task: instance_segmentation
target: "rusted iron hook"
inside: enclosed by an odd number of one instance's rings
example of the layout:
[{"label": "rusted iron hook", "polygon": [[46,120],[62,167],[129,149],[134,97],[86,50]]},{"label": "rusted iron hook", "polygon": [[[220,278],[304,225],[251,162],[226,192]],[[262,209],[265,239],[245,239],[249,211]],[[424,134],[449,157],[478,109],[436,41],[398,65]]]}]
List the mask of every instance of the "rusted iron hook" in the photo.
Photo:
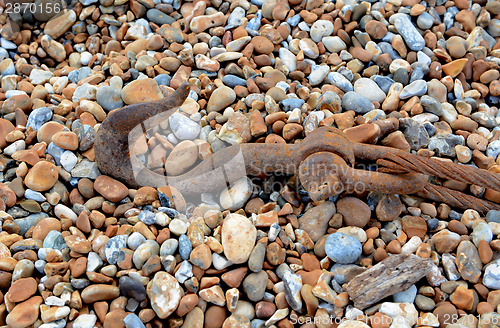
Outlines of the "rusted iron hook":
[{"label": "rusted iron hook", "polygon": [[[131,105],[112,111],[104,121],[96,134],[95,153],[98,166],[102,173],[122,181],[132,187],[148,186],[159,187],[173,184],[182,194],[210,192],[221,189],[244,176],[276,173],[297,174],[303,186],[310,193],[312,200],[320,200],[360,186],[365,190],[396,194],[414,194],[449,204],[454,207],[473,208],[481,212],[491,209],[500,209],[500,205],[452,190],[429,183],[429,175],[445,178],[453,178],[457,180],[490,188],[500,191],[500,177],[487,171],[420,157],[392,148],[354,143],[347,139],[341,131],[332,127],[320,127],[311,133],[298,144],[245,144],[229,146],[207,158],[188,172],[178,176],[170,177],[153,172],[143,165],[130,154],[130,145],[135,140],[129,140],[132,129],[148,120],[163,121],[183,104],[189,93],[190,87],[186,82],[169,97],[155,102]],[[405,174],[391,174],[353,169],[356,158],[375,161],[390,168],[397,169]],[[235,163],[235,158],[240,158],[239,162]],[[221,167],[224,179],[221,179]]]}]

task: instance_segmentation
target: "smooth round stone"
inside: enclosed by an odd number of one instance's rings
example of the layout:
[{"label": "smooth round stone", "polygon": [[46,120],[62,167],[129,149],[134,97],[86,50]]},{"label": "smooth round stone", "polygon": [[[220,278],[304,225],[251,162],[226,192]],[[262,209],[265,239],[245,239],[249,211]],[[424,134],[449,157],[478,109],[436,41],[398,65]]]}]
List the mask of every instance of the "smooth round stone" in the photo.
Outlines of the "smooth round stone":
[{"label": "smooth round stone", "polygon": [[297,59],[295,55],[290,51],[287,49],[283,47],[282,46],[279,50],[279,56],[283,62],[290,72],[292,72],[296,70],[297,66]]},{"label": "smooth round stone", "polygon": [[486,214],[486,218],[485,216],[487,222],[491,222],[500,223],[500,211],[498,210],[491,210]]},{"label": "smooth round stone", "polygon": [[394,302],[399,303],[413,303],[417,294],[417,287],[413,284],[410,288],[404,291],[399,292],[393,295],[393,298]]},{"label": "smooth round stone", "polygon": [[141,233],[137,232],[133,232],[128,238],[127,243],[130,249],[135,250],[143,243],[147,240],[146,239]]},{"label": "smooth round stone", "polygon": [[362,246],[360,242],[355,238],[338,232],[332,234],[327,237],[325,244],[325,251],[328,257],[332,260],[338,263],[344,264],[348,264],[353,263],[358,259],[362,252]]},{"label": "smooth round stone", "polygon": [[30,113],[26,127],[27,128],[32,127],[33,130],[36,131],[45,123],[49,121],[52,117],[53,113],[52,111],[53,110],[48,107],[39,107],[34,110]]},{"label": "smooth round stone", "polygon": [[414,96],[420,96],[424,95],[427,91],[427,82],[424,80],[417,80],[408,85],[404,87],[399,96],[402,100],[410,98]]},{"label": "smooth round stone", "polygon": [[97,316],[93,314],[80,314],[73,322],[73,328],[93,328],[95,324],[97,321]]},{"label": "smooth round stone", "polygon": [[362,228],[367,224],[370,219],[371,215],[371,211],[368,205],[361,200],[357,198],[353,197],[345,197],[336,202],[337,212],[343,215],[343,221],[345,225],[350,226],[354,226]]},{"label": "smooth round stone", "polygon": [[128,196],[128,188],[124,184],[119,181],[105,175],[101,175],[95,180],[94,185],[94,189],[108,200],[112,202],[118,202]]},{"label": "smooth round stone", "polygon": [[343,50],[347,50],[347,45],[345,43],[340,37],[336,36],[325,36],[327,37],[323,37],[322,41],[325,47],[329,52],[333,53],[337,53]]},{"label": "smooth round stone", "polygon": [[122,99],[121,92],[121,88],[119,89],[109,86],[100,86],[97,90],[96,97],[98,104],[104,109],[108,111],[118,108],[123,107],[124,104]]},{"label": "smooth round stone", "polygon": [[236,94],[233,89],[232,89],[227,86],[221,86],[212,93],[208,102],[207,107],[208,112],[219,111],[224,109],[232,104],[236,99]]},{"label": "smooth round stone", "polygon": [[173,255],[177,249],[177,248],[179,244],[178,240],[173,238],[165,241],[163,243],[160,248],[160,256],[164,256]]},{"label": "smooth round stone", "polygon": [[319,84],[322,83],[325,78],[328,74],[330,69],[328,65],[314,65],[312,69],[311,73],[308,78],[311,85],[314,86]]},{"label": "smooth round stone", "polygon": [[40,161],[33,166],[25,178],[24,182],[28,188],[32,189],[32,190],[41,192],[52,188],[57,181],[59,176],[57,168],[54,164],[46,161]]},{"label": "smooth round stone", "polygon": [[186,233],[187,231],[187,226],[185,222],[179,219],[174,219],[170,222],[169,227],[170,231],[175,235],[179,236]]},{"label": "smooth round stone", "polygon": [[183,235],[180,236],[179,241],[179,255],[180,253],[182,259],[187,260],[188,260],[193,247],[191,242],[187,236],[183,234]]},{"label": "smooth round stone", "polygon": [[314,23],[310,30],[310,35],[312,40],[316,42],[320,42],[324,36],[329,36],[333,33],[334,27],[333,23],[329,21],[325,20],[319,20],[315,22]]},{"label": "smooth round stone", "polygon": [[224,189],[221,194],[219,199],[222,207],[231,211],[235,211],[238,209],[243,207],[250,197],[252,193],[253,189],[253,185],[250,179],[244,177],[239,179],[235,182],[228,188]]},{"label": "smooth round stone", "polygon": [[288,112],[294,110],[295,108],[299,108],[300,109],[305,102],[303,99],[293,98],[288,98],[281,101],[280,104],[285,112]]},{"label": "smooth round stone", "polygon": [[[175,176],[181,174],[186,171],[195,163],[198,158],[198,149],[195,143],[190,140],[184,140],[177,145],[168,156],[165,162],[166,174]],[[179,133],[184,137],[189,137],[193,135],[183,134],[183,132]],[[198,128],[199,130],[199,125],[196,125]]]},{"label": "smooth round stone", "polygon": [[175,20],[174,18],[168,15],[157,9],[151,9],[147,11],[147,18],[151,21],[159,25],[160,26],[164,24],[172,24]]},{"label": "smooth round stone", "polygon": [[370,79],[366,78],[360,78],[355,82],[354,87],[355,92],[360,94],[372,102],[377,102],[381,104],[385,99],[386,95],[374,81]]},{"label": "smooth round stone", "polygon": [[227,75],[226,75],[222,78],[222,82],[227,86],[233,88],[237,86],[246,86],[246,80],[235,75],[229,74]]},{"label": "smooth round stone", "polygon": [[127,85],[121,90],[121,95],[123,100],[127,105],[146,102],[149,102],[162,99],[163,95],[156,81],[152,79],[147,78],[136,80],[131,82]]},{"label": "smooth round stone", "polygon": [[127,240],[128,236],[126,235],[119,235],[109,239],[105,247],[104,248],[104,253],[109,264],[117,264],[118,260],[119,260],[120,254],[123,251],[120,249],[128,247],[127,246]]},{"label": "smooth round stone", "polygon": [[268,279],[268,275],[265,271],[261,270],[260,272],[256,273],[252,273],[247,276],[243,281],[243,289],[250,300],[254,302],[262,301],[265,292]]},{"label": "smooth round stone", "polygon": [[180,113],[176,112],[169,117],[169,126],[174,134],[178,139],[185,140],[193,140],[199,135],[201,128],[199,124],[193,121],[184,115]]},{"label": "smooth round stone", "polygon": [[417,24],[420,29],[425,30],[429,29],[433,26],[434,22],[434,18],[429,14],[430,13],[424,12],[417,18]]},{"label": "smooth round stone", "polygon": [[173,276],[163,271],[161,271],[156,273],[153,279],[147,284],[147,294],[151,303],[151,306],[160,319],[165,319],[173,313],[179,304],[183,294],[183,291],[177,280]]},{"label": "smooth round stone", "polygon": [[119,286],[121,294],[129,298],[132,298],[138,301],[142,301],[146,299],[146,290],[144,285],[137,280],[133,278],[126,276],[122,276],[119,280]]},{"label": "smooth round stone", "polygon": [[347,111],[352,110],[358,114],[365,114],[370,111],[374,109],[374,106],[370,100],[359,93],[352,91],[345,94],[342,99],[342,105],[343,111]]},{"label": "smooth round stone", "polygon": [[227,259],[235,264],[240,264],[247,261],[254,247],[257,235],[257,231],[255,227],[248,218],[240,214],[230,213],[224,220],[221,233],[222,233],[222,245]]},{"label": "smooth round stone", "polygon": [[39,313],[39,307],[43,302],[43,298],[39,296],[35,296],[21,303],[17,304],[7,315],[6,320],[7,326],[15,328],[28,327],[35,323],[38,317]]},{"label": "smooth round stone", "polygon": [[488,224],[484,222],[479,222],[474,228],[472,234],[471,233],[473,243],[478,247],[479,243],[479,241],[484,240],[488,243],[492,242],[493,237],[493,233],[491,228]]}]

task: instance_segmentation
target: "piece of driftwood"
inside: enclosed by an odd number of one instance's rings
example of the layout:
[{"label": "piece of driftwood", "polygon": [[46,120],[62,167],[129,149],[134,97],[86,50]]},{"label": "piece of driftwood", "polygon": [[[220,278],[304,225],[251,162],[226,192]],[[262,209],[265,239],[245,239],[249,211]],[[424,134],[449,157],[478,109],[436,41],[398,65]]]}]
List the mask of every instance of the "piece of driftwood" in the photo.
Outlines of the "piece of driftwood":
[{"label": "piece of driftwood", "polygon": [[408,289],[416,282],[429,273],[432,267],[432,263],[430,259],[424,259],[412,254],[400,254],[391,256],[382,261],[371,268],[353,278],[346,286],[346,290],[354,304],[355,307],[362,310],[374,304],[384,298]]}]

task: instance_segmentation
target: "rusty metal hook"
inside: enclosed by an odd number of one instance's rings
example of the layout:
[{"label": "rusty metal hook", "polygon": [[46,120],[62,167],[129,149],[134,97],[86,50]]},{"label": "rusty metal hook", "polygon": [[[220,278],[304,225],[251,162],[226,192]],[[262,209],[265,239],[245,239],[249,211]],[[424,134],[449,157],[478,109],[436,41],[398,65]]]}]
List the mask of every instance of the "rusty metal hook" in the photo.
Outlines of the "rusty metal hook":
[{"label": "rusty metal hook", "polygon": [[[161,116],[163,121],[167,116],[161,114],[181,106],[189,94],[190,84],[185,83],[169,97],[155,102],[131,105],[112,111],[104,121],[96,134],[95,153],[98,166],[102,173],[113,177],[133,187],[174,185],[181,193],[200,193],[221,189],[246,175],[256,175],[274,173],[297,174],[302,184],[314,200],[320,200],[338,194],[344,190],[354,190],[358,184],[366,190],[397,194],[414,194],[462,208],[473,208],[483,213],[490,209],[500,209],[500,205],[452,190],[429,183],[429,175],[449,179],[453,179],[490,188],[496,190],[500,190],[500,176],[488,171],[416,156],[397,149],[351,142],[341,131],[333,127],[320,127],[311,133],[298,144],[244,144],[230,146],[206,159],[189,171],[179,176],[167,177],[152,171],[131,158],[129,136],[134,127],[156,116]],[[392,174],[360,170],[353,168],[356,158],[375,161],[380,165],[385,166],[387,172],[393,171],[406,172],[402,174]],[[244,170],[238,165],[227,165],[239,155]],[[132,163],[139,166],[139,170],[133,170]]]}]

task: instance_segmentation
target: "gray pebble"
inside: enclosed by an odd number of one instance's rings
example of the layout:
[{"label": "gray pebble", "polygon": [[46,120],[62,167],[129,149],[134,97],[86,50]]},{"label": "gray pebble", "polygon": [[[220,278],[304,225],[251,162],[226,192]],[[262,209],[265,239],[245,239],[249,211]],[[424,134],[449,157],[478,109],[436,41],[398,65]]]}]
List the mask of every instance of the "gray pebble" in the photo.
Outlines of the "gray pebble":
[{"label": "gray pebble", "polygon": [[325,251],[328,257],[337,263],[346,264],[354,263],[358,259],[362,252],[362,247],[360,242],[355,238],[338,232],[332,234],[327,237],[325,244]]},{"label": "gray pebble", "polygon": [[371,101],[358,93],[354,92],[355,91],[350,91],[345,94],[342,99],[342,105],[343,111],[347,111],[352,110],[358,114],[364,114],[374,109],[374,107]]}]

